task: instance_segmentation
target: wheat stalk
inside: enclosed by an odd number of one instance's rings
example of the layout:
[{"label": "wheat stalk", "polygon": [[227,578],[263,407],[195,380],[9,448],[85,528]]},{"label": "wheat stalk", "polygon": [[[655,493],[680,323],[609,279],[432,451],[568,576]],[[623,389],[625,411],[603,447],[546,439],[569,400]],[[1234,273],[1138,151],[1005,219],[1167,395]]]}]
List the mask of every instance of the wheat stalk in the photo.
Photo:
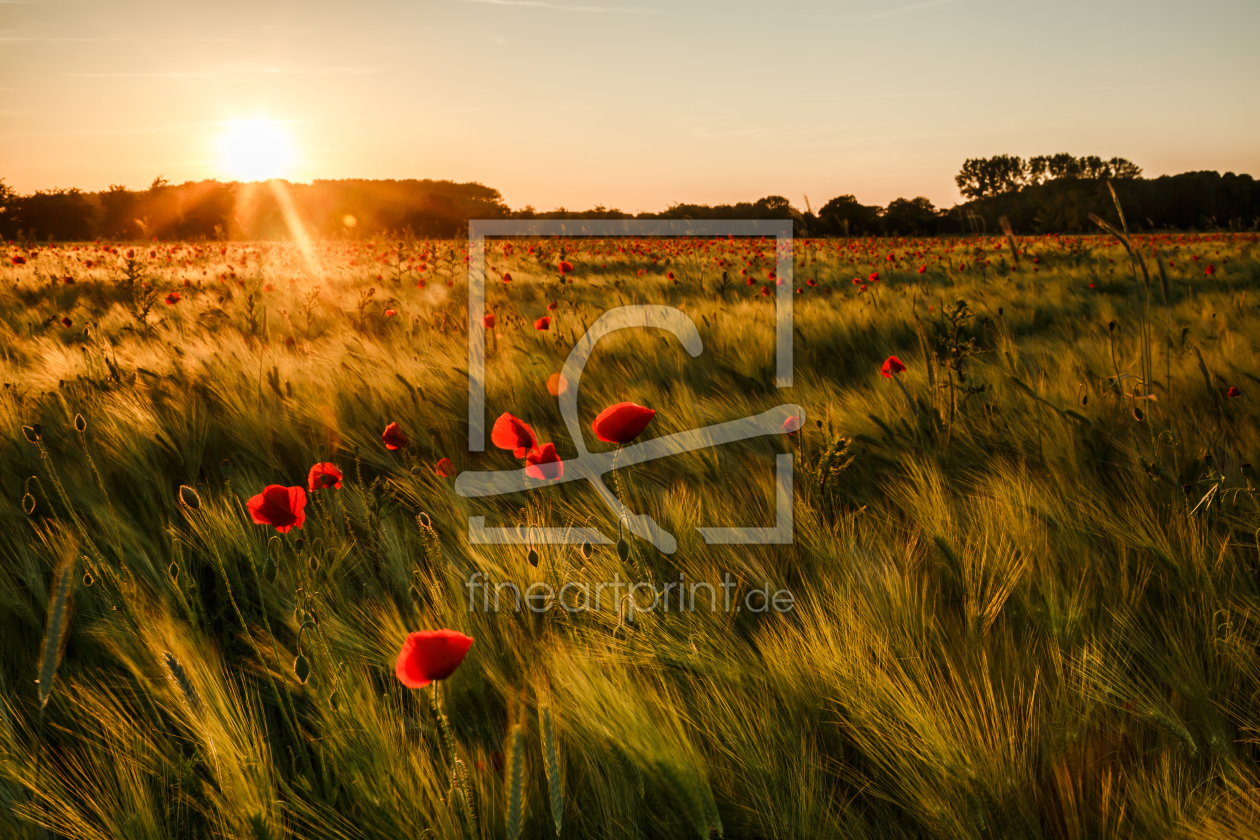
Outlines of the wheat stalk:
[{"label": "wheat stalk", "polygon": [[539,710],[545,772],[549,787],[551,808],[557,837],[561,835],[563,808],[563,794],[558,751],[551,712],[549,706],[541,705]]},{"label": "wheat stalk", "polygon": [[73,561],[66,561],[60,566],[55,574],[50,600],[46,630],[41,653],[39,675],[37,680],[39,705],[42,713],[50,698],[55,675],[59,665],[66,638],[66,629],[69,619]]},{"label": "wheat stalk", "polygon": [[523,822],[524,750],[524,736],[522,727],[518,724],[513,726],[511,734],[506,825],[507,840],[519,840]]}]

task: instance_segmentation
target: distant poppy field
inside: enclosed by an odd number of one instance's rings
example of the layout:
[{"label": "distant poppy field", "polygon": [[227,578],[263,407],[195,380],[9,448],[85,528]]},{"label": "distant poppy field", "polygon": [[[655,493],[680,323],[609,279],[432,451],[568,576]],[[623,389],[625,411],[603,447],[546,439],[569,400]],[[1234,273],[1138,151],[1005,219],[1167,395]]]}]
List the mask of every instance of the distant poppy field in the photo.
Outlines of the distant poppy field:
[{"label": "distant poppy field", "polygon": [[[19,838],[918,838],[1255,837],[1260,820],[1260,458],[1260,237],[1254,234],[1130,234],[1120,220],[1097,236],[796,239],[790,278],[777,275],[773,238],[489,240],[485,308],[486,452],[469,452],[468,250],[463,240],[7,243],[0,276],[0,836]],[[623,330],[594,346],[579,387],[582,452],[619,454],[644,441],[800,405],[776,433],[642,463],[616,460],[608,492],[677,538],[672,554],[634,536],[586,482],[564,480],[579,454],[559,410],[565,358],[603,312],[635,303],[675,307],[693,321],[704,347],[695,359],[663,330]],[[777,455],[794,465],[792,544],[709,545],[696,528],[773,525]],[[793,386],[775,387],[775,291],[792,284]],[[478,499],[454,492],[459,475],[488,470],[521,472],[527,490]],[[522,545],[471,543],[470,516],[520,535]],[[616,596],[579,610],[564,595],[615,580]],[[538,537],[552,529],[595,529],[608,539],[560,545]],[[705,596],[681,610],[651,598],[669,584]],[[542,588],[561,595],[540,611],[527,595]]]}]

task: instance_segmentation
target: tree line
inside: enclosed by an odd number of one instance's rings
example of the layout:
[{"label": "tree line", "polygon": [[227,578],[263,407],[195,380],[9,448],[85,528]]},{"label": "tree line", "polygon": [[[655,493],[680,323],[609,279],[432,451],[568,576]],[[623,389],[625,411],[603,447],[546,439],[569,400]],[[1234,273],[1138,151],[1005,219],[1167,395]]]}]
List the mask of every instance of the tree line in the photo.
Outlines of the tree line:
[{"label": "tree line", "polygon": [[312,184],[189,182],[176,186],[159,177],[144,191],[115,186],[95,194],[65,188],[20,195],[0,181],[0,237],[32,239],[281,239],[291,237],[290,217],[295,214],[306,232],[318,238],[369,236],[402,231],[429,238],[465,235],[468,219],[792,219],[797,236],[929,235],[993,231],[1002,216],[1023,233],[1091,231],[1090,214],[1105,215],[1112,206],[1109,182],[1122,203],[1131,229],[1257,229],[1260,225],[1260,184],[1249,175],[1203,171],[1146,179],[1138,166],[1122,158],[1076,157],[1067,153],[1027,158],[1006,155],[966,160],[955,179],[966,202],[940,209],[925,197],[897,198],[885,206],[863,204],[853,195],[836,196],[815,210],[806,197],[803,211],[782,195],[724,205],[674,204],[662,212],[632,214],[599,206],[586,211],[509,209],[499,191],[481,184],[433,180],[315,180]]}]

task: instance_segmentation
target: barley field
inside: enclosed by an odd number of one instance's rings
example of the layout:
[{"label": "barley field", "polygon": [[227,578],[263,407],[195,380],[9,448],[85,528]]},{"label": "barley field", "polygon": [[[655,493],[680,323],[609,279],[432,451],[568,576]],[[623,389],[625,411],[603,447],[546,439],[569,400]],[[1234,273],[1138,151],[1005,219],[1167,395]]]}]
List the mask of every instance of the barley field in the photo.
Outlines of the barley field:
[{"label": "barley field", "polygon": [[[515,451],[468,452],[467,242],[380,237],[374,241],[8,243],[0,266],[0,835],[14,838],[1233,838],[1260,835],[1260,507],[1252,461],[1260,457],[1260,239],[1255,234],[1100,234],[795,240],[792,278],[795,374],[790,388],[774,386],[774,240],[493,239],[487,249],[486,427],[509,413],[528,425],[539,441],[538,475],[522,493],[467,499],[454,491],[457,474],[525,466]],[[556,374],[585,330],[602,312],[630,303],[670,305],[690,316],[704,344],[696,358],[661,330],[624,330],[594,348],[582,378],[578,411],[591,452],[612,452],[591,424],[606,407],[628,401],[655,410],[639,441],[800,405],[797,430],[624,466],[608,479],[608,490],[678,538],[677,552],[663,554],[622,524],[586,482],[556,482],[546,443],[561,463],[576,456],[555,396],[569,386]],[[471,580],[513,584],[703,583],[747,608],[651,609],[646,586],[592,609],[489,609]],[[764,526],[775,521],[775,460],[791,454],[794,540],[784,545],[708,546],[696,527]],[[405,684],[399,662],[410,632],[454,630],[473,641],[423,688]],[[470,516],[531,537],[539,528],[597,528],[608,544],[470,544]]]}]

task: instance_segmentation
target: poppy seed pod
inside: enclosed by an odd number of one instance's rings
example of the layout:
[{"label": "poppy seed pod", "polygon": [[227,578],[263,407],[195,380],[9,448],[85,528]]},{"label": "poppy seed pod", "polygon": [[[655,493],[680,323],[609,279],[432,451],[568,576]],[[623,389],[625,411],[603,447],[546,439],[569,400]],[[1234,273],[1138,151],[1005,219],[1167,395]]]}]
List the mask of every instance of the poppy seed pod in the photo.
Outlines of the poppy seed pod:
[{"label": "poppy seed pod", "polygon": [[76,414],[74,421],[74,425],[76,430],[81,433],[86,431],[87,424],[85,418],[80,414]]},{"label": "poppy seed pod", "polygon": [[527,555],[527,560],[530,564],[532,566],[536,568],[539,564],[539,556],[537,550],[531,547]]},{"label": "poppy seed pod", "polygon": [[303,655],[299,654],[296,658],[293,666],[295,675],[300,683],[305,685],[310,675],[311,667],[307,658]]},{"label": "poppy seed pod", "polygon": [[178,493],[178,498],[180,505],[189,510],[195,511],[199,509],[200,505],[200,499],[199,495],[195,489],[186,485],[180,485]]},{"label": "poppy seed pod", "polygon": [[269,584],[274,583],[276,579],[278,570],[277,564],[274,558],[268,557],[263,565],[262,573],[265,581]]},{"label": "poppy seed pod", "polygon": [[617,541],[616,548],[617,552],[622,562],[624,562],[628,560],[630,549],[629,544],[623,537]]},{"label": "poppy seed pod", "polygon": [[30,443],[35,443],[41,438],[36,427],[23,425],[22,428],[23,434]]},{"label": "poppy seed pod", "polygon": [[581,555],[584,560],[588,560],[591,558],[593,551],[593,547],[589,541],[586,541],[581,544],[580,551]]}]

